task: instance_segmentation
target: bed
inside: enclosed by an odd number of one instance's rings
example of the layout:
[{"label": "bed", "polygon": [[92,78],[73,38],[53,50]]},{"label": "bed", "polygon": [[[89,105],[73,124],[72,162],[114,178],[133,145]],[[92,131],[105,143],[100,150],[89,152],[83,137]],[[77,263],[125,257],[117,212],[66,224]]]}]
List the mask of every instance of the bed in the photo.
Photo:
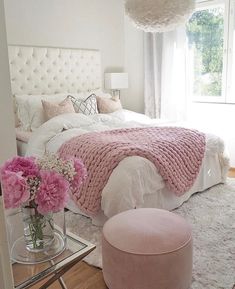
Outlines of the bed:
[{"label": "bed", "polygon": [[[27,105],[23,111],[23,115],[28,115],[34,102],[41,103],[39,96],[44,96],[48,99],[55,99],[59,101],[69,94],[83,94],[84,98],[91,94],[96,93],[102,96],[101,88],[102,86],[100,52],[95,50],[91,50],[33,47],[9,46],[9,52],[10,66],[13,95],[21,99],[27,98]],[[146,159],[138,156],[126,157],[114,170],[102,191],[101,209],[97,214],[92,216],[93,223],[100,225],[108,218],[124,210],[141,207],[155,207],[171,210],[179,206],[194,193],[203,191],[214,185],[225,181],[228,167],[228,160],[224,153],[224,145],[222,140],[215,136],[207,134],[205,155],[198,175],[192,187],[183,195],[179,197],[167,189],[163,180],[153,163]],[[104,131],[122,128],[161,126],[176,126],[168,122],[150,119],[146,116],[125,110],[119,110],[109,114],[103,114],[83,115],[79,113],[71,113],[60,115],[46,122],[34,127],[32,132],[28,134],[28,139],[23,139],[24,146],[22,154],[39,156],[46,152],[55,152],[67,141],[76,135],[83,134],[94,131]],[[71,198],[67,208],[77,213],[83,213]],[[31,117],[30,121],[35,121],[35,117]],[[18,136],[18,141],[23,141]]]}]

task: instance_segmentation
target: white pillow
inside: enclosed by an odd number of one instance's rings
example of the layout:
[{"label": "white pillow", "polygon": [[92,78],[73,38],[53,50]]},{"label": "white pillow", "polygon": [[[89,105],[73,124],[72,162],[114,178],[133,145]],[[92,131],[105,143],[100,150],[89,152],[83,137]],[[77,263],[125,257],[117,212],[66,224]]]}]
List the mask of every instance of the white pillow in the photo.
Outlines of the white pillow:
[{"label": "white pillow", "polygon": [[63,93],[65,94],[45,95],[15,95],[15,99],[16,103],[17,113],[21,129],[27,131],[34,131],[46,121],[45,115],[44,112],[41,101],[43,100],[48,101],[55,103],[59,102],[63,100],[67,97],[67,93]]},{"label": "white pillow", "polygon": [[17,113],[18,118],[20,123],[19,125],[22,130],[29,131],[34,131],[44,123],[46,119],[42,105],[41,101],[43,100],[52,102],[53,103],[57,103],[63,101],[68,95],[72,95],[77,98],[79,98],[83,100],[87,98],[89,95],[94,94],[101,96],[106,95],[99,89],[96,90],[86,91],[78,93],[65,93],[49,95],[15,95],[15,101]]}]

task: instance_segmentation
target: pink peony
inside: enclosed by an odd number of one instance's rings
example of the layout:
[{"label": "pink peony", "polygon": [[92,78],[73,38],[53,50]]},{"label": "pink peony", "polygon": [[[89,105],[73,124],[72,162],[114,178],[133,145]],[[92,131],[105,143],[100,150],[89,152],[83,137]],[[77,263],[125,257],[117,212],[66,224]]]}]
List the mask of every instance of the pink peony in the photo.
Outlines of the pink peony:
[{"label": "pink peony", "polygon": [[39,174],[39,170],[34,157],[23,157],[17,156],[12,159],[7,161],[6,161],[4,165],[0,168],[0,172],[1,176],[8,171],[13,172],[21,172],[23,177],[32,176],[36,176]]},{"label": "pink peony", "polygon": [[83,163],[80,159],[76,158],[74,160],[74,166],[76,173],[72,182],[71,185],[73,189],[78,189],[87,176],[87,171]]},{"label": "pink peony", "polygon": [[40,175],[41,177],[41,183],[38,191],[35,198],[35,202],[38,206],[37,208],[39,213],[43,214],[44,215],[50,212],[57,212],[63,209],[64,208],[68,198],[68,194],[69,184],[67,180],[61,175],[56,172],[52,171],[41,171]]},{"label": "pink peony", "polygon": [[5,206],[7,209],[12,208],[16,208],[18,207],[28,200],[30,196],[30,193],[27,186],[26,180],[22,177],[21,173],[17,173],[8,171],[3,174],[2,178],[2,182],[4,199]]}]

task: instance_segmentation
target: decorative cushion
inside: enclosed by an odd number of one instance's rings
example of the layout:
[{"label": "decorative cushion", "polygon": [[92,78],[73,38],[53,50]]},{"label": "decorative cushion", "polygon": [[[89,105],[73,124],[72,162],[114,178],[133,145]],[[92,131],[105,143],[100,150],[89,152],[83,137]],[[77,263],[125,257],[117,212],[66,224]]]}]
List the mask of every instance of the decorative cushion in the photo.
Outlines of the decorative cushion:
[{"label": "decorative cushion", "polygon": [[118,110],[122,109],[122,106],[120,100],[118,96],[113,96],[112,98],[102,97],[97,96],[97,101],[98,109],[99,113],[111,113]]},{"label": "decorative cushion", "polygon": [[34,131],[46,121],[41,101],[42,100],[51,101],[49,102],[57,103],[65,99],[67,95],[68,94],[56,94],[54,95],[16,95],[14,96],[16,112],[16,116],[19,120],[19,124],[20,128],[24,131]]},{"label": "decorative cushion", "polygon": [[75,113],[75,111],[72,103],[69,97],[68,97],[61,102],[57,104],[42,100],[42,104],[47,120],[48,120],[58,115],[68,113]]},{"label": "decorative cushion", "polygon": [[90,94],[86,99],[82,99],[78,97],[75,97],[71,95],[68,96],[72,102],[74,107],[75,112],[80,113],[87,115],[93,115],[98,113],[96,95],[94,94]]}]

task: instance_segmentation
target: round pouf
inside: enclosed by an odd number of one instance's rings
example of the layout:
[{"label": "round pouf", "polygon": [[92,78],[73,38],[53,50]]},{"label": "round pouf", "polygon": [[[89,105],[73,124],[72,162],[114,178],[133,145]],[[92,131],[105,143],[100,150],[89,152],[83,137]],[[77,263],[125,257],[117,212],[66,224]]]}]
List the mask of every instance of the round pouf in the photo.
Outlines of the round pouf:
[{"label": "round pouf", "polygon": [[190,287],[192,275],[192,237],[190,225],[181,217],[173,213],[164,210],[145,208],[123,212],[117,215],[108,220],[104,226],[103,231],[102,246],[103,268],[103,273],[105,282],[109,289],[187,289]]}]

